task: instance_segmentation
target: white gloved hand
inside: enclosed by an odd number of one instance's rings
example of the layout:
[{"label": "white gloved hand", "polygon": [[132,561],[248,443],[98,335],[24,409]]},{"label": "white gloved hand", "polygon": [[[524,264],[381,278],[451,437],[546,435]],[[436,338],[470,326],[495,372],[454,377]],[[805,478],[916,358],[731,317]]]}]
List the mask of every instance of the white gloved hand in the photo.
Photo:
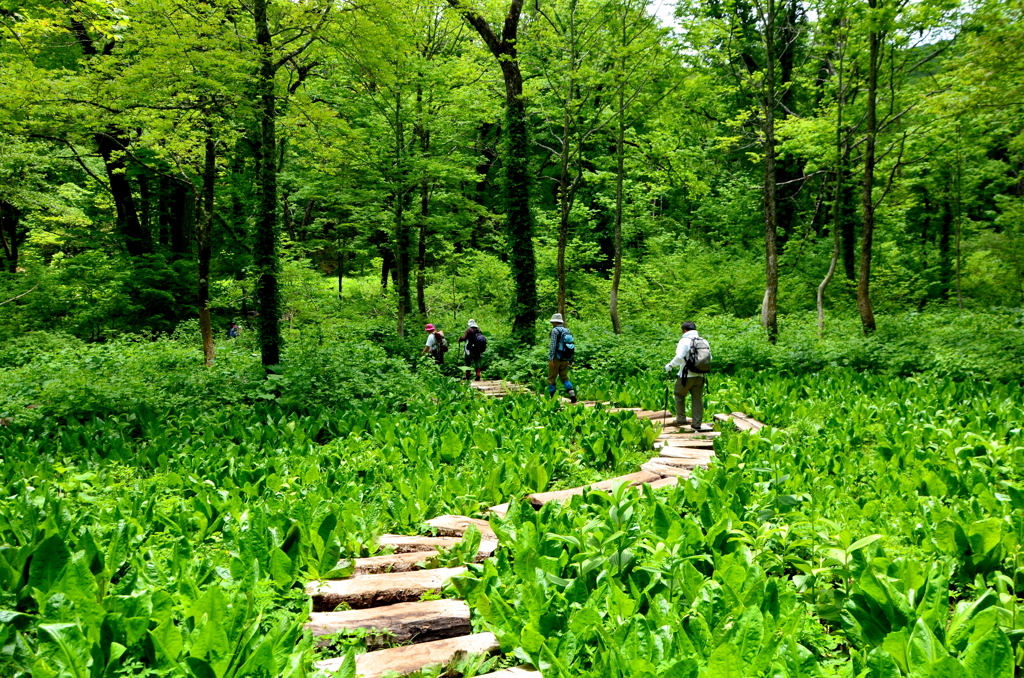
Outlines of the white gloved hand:
[{"label": "white gloved hand", "polygon": [[666,372],[671,372],[672,368],[671,364],[666,364],[665,368]]}]

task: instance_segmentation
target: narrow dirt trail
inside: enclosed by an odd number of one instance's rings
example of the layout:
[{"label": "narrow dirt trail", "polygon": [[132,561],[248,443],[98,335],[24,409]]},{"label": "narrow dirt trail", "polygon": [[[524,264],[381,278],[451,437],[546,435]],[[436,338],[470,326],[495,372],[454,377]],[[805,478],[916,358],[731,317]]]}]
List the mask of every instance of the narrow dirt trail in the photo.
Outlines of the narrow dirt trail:
[{"label": "narrow dirt trail", "polygon": [[[305,590],[313,598],[314,611],[307,626],[317,638],[346,629],[377,629],[386,633],[366,639],[369,647],[398,642],[400,646],[374,650],[356,657],[356,675],[360,678],[377,678],[389,670],[405,675],[435,664],[447,664],[463,654],[497,654],[499,644],[492,633],[471,633],[470,608],[464,601],[448,599],[421,601],[425,594],[438,594],[451,577],[464,573],[466,568],[419,569],[438,549],[455,546],[472,524],[483,536],[474,562],[481,562],[492,555],[498,546],[498,539],[487,520],[448,515],[427,521],[438,537],[382,535],[378,546],[394,548],[393,554],[356,559],[354,575],[347,579],[309,582]],[[589,491],[611,491],[616,482],[657,489],[676,484],[698,467],[707,468],[714,455],[713,440],[720,432],[698,432],[671,425],[664,426],[654,445],[655,456],[641,466],[636,472],[575,488],[527,495],[526,499],[537,509],[549,502],[566,500]],[[530,392],[525,386],[503,381],[472,382],[472,387],[486,396],[499,398]],[[732,421],[738,430],[757,430],[765,425],[743,413],[714,414],[715,421]],[[541,672],[526,666],[500,670],[478,678],[541,678]],[[609,407],[611,411],[633,411],[638,418],[667,421],[670,412]],[[341,667],[341,658],[318,661],[318,669],[333,671]],[[510,505],[506,503],[491,507],[488,512],[503,519]],[[609,404],[583,400],[575,406],[603,407]],[[350,609],[333,611],[343,605]]]}]

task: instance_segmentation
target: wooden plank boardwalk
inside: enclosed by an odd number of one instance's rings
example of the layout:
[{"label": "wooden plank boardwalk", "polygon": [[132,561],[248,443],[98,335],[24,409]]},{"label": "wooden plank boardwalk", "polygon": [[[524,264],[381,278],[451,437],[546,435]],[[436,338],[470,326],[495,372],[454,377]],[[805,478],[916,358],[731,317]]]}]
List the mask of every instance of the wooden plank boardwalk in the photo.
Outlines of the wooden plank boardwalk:
[{"label": "wooden plank boardwalk", "polygon": [[[356,657],[356,678],[376,678],[386,673],[406,675],[433,665],[446,665],[466,654],[491,655],[499,653],[499,644],[492,633],[471,633],[470,610],[466,602],[450,599],[422,601],[423,594],[437,594],[451,578],[465,572],[466,568],[421,569],[441,549],[455,546],[471,526],[477,527],[483,537],[475,559],[478,563],[494,554],[499,540],[487,520],[445,514],[427,521],[438,537],[382,535],[376,545],[393,553],[356,559],[356,571],[350,579],[310,582],[305,589],[313,601],[313,612],[307,627],[320,644],[327,644],[326,636],[348,629],[374,629],[379,633],[367,636],[367,646],[373,650]],[[696,468],[707,468],[714,456],[714,439],[722,433],[671,424],[674,415],[668,412],[616,407],[594,401],[580,401],[578,405],[588,407],[606,407],[611,411],[628,411],[663,427],[653,446],[655,455],[636,472],[580,487],[532,494],[525,497],[534,508],[590,492],[609,492],[620,483],[657,489],[676,485]],[[501,398],[532,393],[528,388],[510,381],[469,381],[470,387],[486,397]],[[758,431],[765,425],[741,412],[714,415],[714,421],[733,424],[739,431]],[[529,665],[499,670],[479,678],[542,678],[541,673]],[[316,669],[335,672],[342,665],[342,658],[317,661]],[[488,508],[488,513],[503,519],[510,506],[506,503]],[[389,643],[403,643],[397,647],[373,649]]]}]

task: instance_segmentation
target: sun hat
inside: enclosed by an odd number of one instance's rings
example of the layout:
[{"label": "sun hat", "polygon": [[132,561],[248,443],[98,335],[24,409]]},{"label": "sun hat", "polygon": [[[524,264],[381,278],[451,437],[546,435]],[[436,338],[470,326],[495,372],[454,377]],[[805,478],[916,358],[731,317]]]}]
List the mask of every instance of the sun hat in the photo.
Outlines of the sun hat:
[{"label": "sun hat", "polygon": [[478,325],[475,320],[471,319],[470,319],[467,326],[470,328],[478,328]]},{"label": "sun hat", "polygon": [[564,323],[563,317],[560,313],[556,313],[551,317],[550,322],[553,323]]},{"label": "sun hat", "polygon": [[427,324],[425,327],[425,331],[430,332],[434,332],[436,329],[434,325],[432,324]]}]

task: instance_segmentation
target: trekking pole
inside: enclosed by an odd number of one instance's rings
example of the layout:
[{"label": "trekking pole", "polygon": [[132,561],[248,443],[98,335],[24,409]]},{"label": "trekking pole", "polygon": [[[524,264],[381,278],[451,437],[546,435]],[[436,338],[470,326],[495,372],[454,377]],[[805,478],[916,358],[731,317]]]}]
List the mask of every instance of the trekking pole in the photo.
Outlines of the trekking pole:
[{"label": "trekking pole", "polygon": [[668,410],[669,384],[671,380],[671,373],[668,373],[668,377],[665,383],[664,410],[663,424],[663,428],[667,426]]}]

